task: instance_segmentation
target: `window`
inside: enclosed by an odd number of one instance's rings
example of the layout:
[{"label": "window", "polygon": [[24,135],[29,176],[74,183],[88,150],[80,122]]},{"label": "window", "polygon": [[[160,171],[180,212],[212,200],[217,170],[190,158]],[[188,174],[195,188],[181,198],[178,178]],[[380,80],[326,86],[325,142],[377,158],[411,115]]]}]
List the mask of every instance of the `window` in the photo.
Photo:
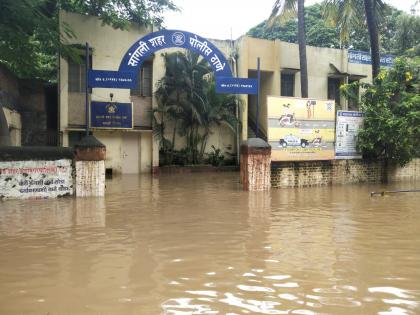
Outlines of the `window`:
[{"label": "window", "polygon": [[136,88],[131,90],[131,95],[150,97],[152,96],[152,62],[145,62],[142,66],[139,72],[138,79],[138,83]]},{"label": "window", "polygon": [[289,73],[281,73],[281,96],[294,96],[294,88],[295,74]]},{"label": "window", "polygon": [[341,83],[340,79],[336,78],[328,78],[328,99],[336,100],[335,101],[336,108],[341,108],[340,99],[340,90],[339,90]]},{"label": "window", "polygon": [[[84,93],[86,88],[86,80],[85,59],[83,55],[83,60],[80,64],[70,59],[68,61],[68,88],[69,92],[78,93]],[[92,67],[92,55],[90,55],[90,60],[89,62],[90,66],[90,70]]]}]

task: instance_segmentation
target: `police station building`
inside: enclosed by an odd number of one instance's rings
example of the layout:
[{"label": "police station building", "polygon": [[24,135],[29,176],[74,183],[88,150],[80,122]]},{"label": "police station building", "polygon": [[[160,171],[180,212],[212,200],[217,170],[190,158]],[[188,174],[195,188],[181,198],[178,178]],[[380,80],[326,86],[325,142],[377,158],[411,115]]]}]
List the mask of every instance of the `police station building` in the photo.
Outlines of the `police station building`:
[{"label": "police station building", "polygon": [[[131,25],[128,31],[117,30],[104,24],[98,18],[61,11],[60,16],[60,25],[67,23],[73,30],[76,37],[69,41],[69,45],[77,45],[83,53],[85,42],[89,43],[89,61],[91,70],[120,71],[119,75],[123,77],[126,72],[124,67],[135,66],[138,72],[137,85],[130,88],[104,87],[91,87],[89,97],[91,104],[91,131],[107,147],[106,168],[115,173],[131,174],[142,173],[149,173],[159,165],[159,143],[153,138],[152,127],[152,110],[156,105],[153,93],[157,83],[165,73],[162,53],[179,50],[176,46],[189,48],[201,54],[208,61],[216,76],[222,77],[257,78],[257,57],[261,62],[260,110],[259,119],[260,136],[267,135],[267,96],[300,96],[300,77],[298,45],[280,41],[262,40],[244,36],[234,41],[226,40],[205,40],[191,33],[179,31],[179,37],[146,37],[160,30]],[[337,109],[355,109],[353,105],[340,96],[339,89],[340,84],[356,81],[371,81],[371,67],[364,53],[337,49],[323,48],[307,46],[309,97],[321,99],[335,99]],[[72,146],[84,136],[86,123],[85,108],[85,91],[86,87],[85,64],[78,64],[60,55],[59,72],[59,127],[62,146]],[[256,123],[256,112],[257,96],[251,94],[239,94],[241,101],[239,116],[241,128],[238,138],[227,126],[214,126],[207,148],[214,146],[235,155],[239,142],[254,135]],[[131,120],[129,124],[113,125],[101,120],[108,112],[98,112],[93,106],[109,102],[124,103],[126,114],[124,118]],[[147,45],[140,48],[139,41],[143,38],[147,38]],[[106,110],[111,113],[117,109],[109,105]],[[92,110],[95,114],[93,122]]]}]

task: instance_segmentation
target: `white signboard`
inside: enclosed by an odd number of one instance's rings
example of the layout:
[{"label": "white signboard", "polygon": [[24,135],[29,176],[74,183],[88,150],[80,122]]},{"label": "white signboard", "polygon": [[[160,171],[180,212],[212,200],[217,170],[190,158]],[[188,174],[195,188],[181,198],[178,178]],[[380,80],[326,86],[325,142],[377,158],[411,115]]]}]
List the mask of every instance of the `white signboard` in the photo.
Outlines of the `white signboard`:
[{"label": "white signboard", "polygon": [[336,159],[358,159],[362,158],[361,154],[356,150],[356,143],[358,131],[362,127],[364,114],[362,112],[352,111],[337,111],[336,130],[336,143],[335,148],[336,154]]},{"label": "white signboard", "polygon": [[7,198],[24,199],[55,198],[61,196],[73,194],[72,161],[64,159],[53,161],[8,161],[0,162],[0,199]]}]

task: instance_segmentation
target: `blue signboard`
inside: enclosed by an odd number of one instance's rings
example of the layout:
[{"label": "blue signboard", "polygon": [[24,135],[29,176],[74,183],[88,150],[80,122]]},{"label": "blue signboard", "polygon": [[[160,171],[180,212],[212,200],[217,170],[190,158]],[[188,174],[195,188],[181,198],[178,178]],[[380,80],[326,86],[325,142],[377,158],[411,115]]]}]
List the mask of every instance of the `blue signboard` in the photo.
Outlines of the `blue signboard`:
[{"label": "blue signboard", "polygon": [[251,94],[255,95],[258,94],[258,80],[256,79],[245,78],[223,77],[216,77],[216,93],[239,94]]},{"label": "blue signboard", "polygon": [[135,88],[137,83],[137,73],[135,72],[114,71],[98,70],[89,70],[88,77],[88,86],[94,88],[121,88],[128,89]]},{"label": "blue signboard", "polygon": [[92,101],[90,106],[91,112],[90,116],[91,118],[91,127],[94,128],[121,129],[133,129],[133,122],[132,103],[99,102]]},{"label": "blue signboard", "polygon": [[[348,53],[348,63],[365,64],[371,64],[371,56],[369,52],[354,50],[349,50]],[[386,67],[392,67],[395,57],[396,56],[392,55],[387,54],[389,55],[384,55],[380,56],[380,65]]]}]

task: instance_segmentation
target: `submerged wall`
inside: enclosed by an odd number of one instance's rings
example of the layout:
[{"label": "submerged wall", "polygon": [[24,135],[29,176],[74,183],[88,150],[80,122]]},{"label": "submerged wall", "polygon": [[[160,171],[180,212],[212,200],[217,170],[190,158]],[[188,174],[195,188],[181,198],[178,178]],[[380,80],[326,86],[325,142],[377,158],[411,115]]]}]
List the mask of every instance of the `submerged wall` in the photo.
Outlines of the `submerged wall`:
[{"label": "submerged wall", "polygon": [[271,183],[273,188],[299,187],[338,184],[365,183],[381,183],[387,176],[389,181],[416,180],[420,180],[420,159],[415,159],[403,168],[396,166],[390,166],[386,173],[385,163],[381,160],[344,160],[322,161],[292,162],[272,162]]},{"label": "submerged wall", "polygon": [[69,195],[73,195],[73,154],[72,150],[64,148],[34,147],[2,147],[0,150],[0,199],[9,199],[54,198]]},{"label": "submerged wall", "polygon": [[70,148],[54,147],[0,147],[0,199],[33,199],[54,198],[74,195],[79,197],[104,196],[105,192],[105,165],[106,147],[93,136],[87,136],[78,143],[74,151]]}]

